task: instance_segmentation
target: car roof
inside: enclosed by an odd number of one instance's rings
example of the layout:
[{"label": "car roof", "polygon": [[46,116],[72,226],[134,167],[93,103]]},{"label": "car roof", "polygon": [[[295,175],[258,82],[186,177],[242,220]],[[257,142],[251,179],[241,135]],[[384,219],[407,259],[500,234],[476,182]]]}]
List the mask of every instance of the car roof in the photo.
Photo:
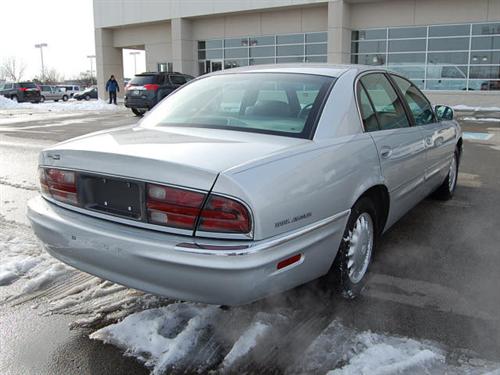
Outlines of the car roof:
[{"label": "car roof", "polygon": [[373,70],[386,71],[388,70],[378,67],[353,64],[331,64],[323,63],[325,64],[301,63],[293,63],[289,64],[279,64],[261,65],[240,67],[211,73],[208,75],[214,75],[229,74],[239,72],[243,73],[252,72],[293,73],[314,74],[334,77],[338,77],[348,71],[353,70],[360,73],[364,71]]}]

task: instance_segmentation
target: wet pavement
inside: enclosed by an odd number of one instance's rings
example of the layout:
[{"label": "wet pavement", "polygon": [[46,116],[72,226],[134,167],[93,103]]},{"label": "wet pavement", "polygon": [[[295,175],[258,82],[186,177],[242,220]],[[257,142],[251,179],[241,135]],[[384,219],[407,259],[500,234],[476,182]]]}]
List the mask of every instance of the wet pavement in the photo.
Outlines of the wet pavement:
[{"label": "wet pavement", "polygon": [[[456,194],[453,200],[444,203],[426,198],[381,238],[371,269],[371,277],[361,299],[346,301],[335,295],[321,291],[317,282],[237,310],[247,321],[257,312],[271,313],[293,310],[291,322],[277,338],[259,345],[252,360],[242,365],[241,370],[252,372],[285,372],[291,358],[297,358],[330,322],[336,319],[349,327],[437,342],[449,348],[453,356],[466,355],[500,361],[500,294],[498,290],[500,283],[500,183],[500,122],[480,120],[486,118],[500,118],[499,113],[459,112],[458,116],[465,131],[493,135],[487,140],[466,140]],[[47,315],[49,296],[45,294],[12,303],[0,303],[0,374],[144,374],[149,372],[133,359],[125,357],[116,347],[88,339],[88,334],[103,325],[97,321],[89,328],[69,329],[69,325],[78,318],[78,310],[90,309],[84,302],[76,306],[71,312]],[[37,194],[36,160],[38,152],[47,145],[93,131],[134,123],[137,119],[128,112],[114,113],[68,114],[49,115],[30,119],[23,113],[12,115],[10,124],[1,120],[7,117],[0,115],[0,216],[9,225],[27,225],[24,216],[26,201]],[[66,289],[84,281],[75,277],[67,282]],[[50,299],[62,293],[61,289],[53,289]],[[124,298],[121,291],[110,298]],[[238,325],[234,319],[223,323]]]}]

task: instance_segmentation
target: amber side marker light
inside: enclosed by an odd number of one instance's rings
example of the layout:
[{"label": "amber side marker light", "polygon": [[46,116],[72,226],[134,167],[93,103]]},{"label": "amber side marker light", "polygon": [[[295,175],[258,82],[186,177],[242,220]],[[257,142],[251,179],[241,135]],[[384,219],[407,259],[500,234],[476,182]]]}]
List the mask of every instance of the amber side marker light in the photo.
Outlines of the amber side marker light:
[{"label": "amber side marker light", "polygon": [[295,263],[296,263],[302,259],[302,255],[300,254],[296,254],[291,257],[279,262],[277,265],[277,269],[279,270],[289,266]]}]

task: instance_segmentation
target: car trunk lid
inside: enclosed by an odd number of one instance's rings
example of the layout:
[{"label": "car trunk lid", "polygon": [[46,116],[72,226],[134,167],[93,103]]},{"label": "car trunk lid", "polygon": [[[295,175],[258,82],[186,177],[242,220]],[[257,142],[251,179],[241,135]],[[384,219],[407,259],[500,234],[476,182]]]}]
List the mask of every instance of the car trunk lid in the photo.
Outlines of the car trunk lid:
[{"label": "car trunk lid", "polygon": [[304,139],[235,131],[181,127],[168,127],[148,128],[133,126],[93,134],[77,138],[54,146],[42,152],[40,165],[94,172],[93,173],[168,184],[209,191],[213,185],[218,174],[228,169],[260,159],[309,141]]}]

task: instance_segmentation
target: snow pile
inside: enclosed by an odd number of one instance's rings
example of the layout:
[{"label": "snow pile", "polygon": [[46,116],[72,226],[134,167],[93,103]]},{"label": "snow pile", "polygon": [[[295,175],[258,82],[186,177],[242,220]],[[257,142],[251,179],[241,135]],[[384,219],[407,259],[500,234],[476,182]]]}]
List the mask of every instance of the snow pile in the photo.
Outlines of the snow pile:
[{"label": "snow pile", "polygon": [[0,110],[5,109],[28,109],[42,112],[46,111],[51,112],[67,112],[90,111],[122,111],[126,109],[125,107],[108,103],[102,99],[85,101],[78,101],[74,100],[66,102],[55,102],[33,103],[25,102],[27,103],[18,103],[2,96],[0,96]]},{"label": "snow pile", "polygon": [[465,117],[460,120],[466,121],[470,121],[487,122],[500,122],[500,118],[483,118],[469,117]]},{"label": "snow pile", "polygon": [[452,106],[453,109],[459,111],[475,111],[473,112],[482,111],[500,111],[500,107],[487,107],[475,106],[471,106],[460,104],[458,105],[456,105]]},{"label": "snow pile", "polygon": [[33,235],[30,228],[25,227],[19,224],[12,224],[0,219],[0,286],[7,286],[19,281],[21,284],[20,288],[22,292],[33,292],[39,290],[52,281],[68,273],[69,268],[48,255],[41,247]]},{"label": "snow pile", "polygon": [[229,368],[236,362],[241,358],[245,356],[258,344],[259,340],[262,340],[266,334],[268,334],[271,329],[271,326],[263,322],[259,321],[255,321],[247,328],[234,344],[229,352],[225,357],[222,364],[222,368]]},{"label": "snow pile", "polygon": [[222,310],[214,306],[208,306],[189,303],[176,303],[163,307],[143,311],[129,316],[119,323],[108,326],[97,331],[90,335],[90,339],[96,339],[113,344],[125,350],[126,355],[133,356],[144,362],[146,366],[153,369],[152,374],[161,374],[168,368],[187,356],[196,346],[201,337],[206,333],[214,319]]},{"label": "snow pile", "polygon": [[375,375],[382,374],[386,375],[397,374],[456,374],[479,375],[496,369],[500,370],[499,364],[474,359],[468,362],[464,361],[449,362],[448,357],[452,357],[446,350],[435,343],[427,341],[419,341],[409,338],[373,333],[369,331],[360,332],[356,330],[345,326],[335,319],[308,347],[299,363],[286,373],[290,374],[313,373],[326,373],[330,375],[362,375],[366,374]]}]

